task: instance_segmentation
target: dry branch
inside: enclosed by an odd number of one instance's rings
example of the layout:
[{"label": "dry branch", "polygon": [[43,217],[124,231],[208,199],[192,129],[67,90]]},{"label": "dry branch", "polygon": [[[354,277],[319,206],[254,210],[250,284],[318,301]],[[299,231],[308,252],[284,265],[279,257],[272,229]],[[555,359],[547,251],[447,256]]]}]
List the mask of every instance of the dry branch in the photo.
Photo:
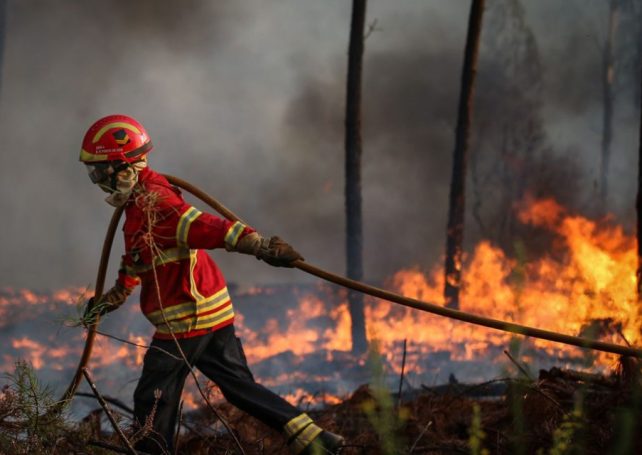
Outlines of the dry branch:
[{"label": "dry branch", "polygon": [[528,372],[522,365],[518,363],[516,359],[514,359],[510,353],[506,350],[503,350],[504,353],[509,359],[518,369],[526,378],[532,381],[533,379]]},{"label": "dry branch", "polygon": [[82,368],[82,372],[84,375],[89,385],[96,397],[98,401],[103,408],[112,426],[118,435],[122,442],[127,446],[128,452],[133,455],[138,455],[131,443],[122,431],[118,425],[113,415],[107,405],[107,404],[99,392],[87,368]]}]

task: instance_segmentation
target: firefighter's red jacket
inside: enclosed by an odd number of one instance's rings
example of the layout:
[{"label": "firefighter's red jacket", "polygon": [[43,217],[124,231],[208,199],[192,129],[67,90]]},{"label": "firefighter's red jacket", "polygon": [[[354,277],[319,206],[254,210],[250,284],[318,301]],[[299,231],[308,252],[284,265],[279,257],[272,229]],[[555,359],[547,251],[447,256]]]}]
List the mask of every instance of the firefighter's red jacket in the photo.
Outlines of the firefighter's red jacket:
[{"label": "firefighter's red jacket", "polygon": [[146,167],[139,173],[138,182],[125,208],[126,220],[123,228],[126,251],[122,258],[118,279],[119,284],[130,289],[141,283],[140,303],[142,311],[148,320],[156,326],[155,338],[171,338],[172,331],[177,338],[187,338],[207,333],[233,323],[234,311],[224,278],[220,270],[204,249],[227,247],[233,249],[241,237],[255,231],[239,222],[232,222],[198,210],[184,201],[179,190],[171,185],[163,176]]}]

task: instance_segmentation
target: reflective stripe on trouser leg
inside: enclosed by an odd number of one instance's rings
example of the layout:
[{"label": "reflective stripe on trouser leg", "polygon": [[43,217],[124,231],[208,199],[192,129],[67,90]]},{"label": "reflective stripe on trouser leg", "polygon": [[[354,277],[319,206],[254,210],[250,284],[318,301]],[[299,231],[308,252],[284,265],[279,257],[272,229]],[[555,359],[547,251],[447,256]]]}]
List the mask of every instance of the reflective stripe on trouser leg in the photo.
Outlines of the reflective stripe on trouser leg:
[{"label": "reflective stripe on trouser leg", "polygon": [[302,413],[288,422],[284,427],[284,431],[288,440],[292,439],[292,437],[296,435],[301,431],[307,426],[314,422],[306,413]]},{"label": "reflective stripe on trouser leg", "polygon": [[311,444],[313,440],[321,434],[324,431],[314,423],[310,422],[301,430],[295,435],[293,440],[287,442],[290,449],[293,454],[299,454],[307,447]]}]

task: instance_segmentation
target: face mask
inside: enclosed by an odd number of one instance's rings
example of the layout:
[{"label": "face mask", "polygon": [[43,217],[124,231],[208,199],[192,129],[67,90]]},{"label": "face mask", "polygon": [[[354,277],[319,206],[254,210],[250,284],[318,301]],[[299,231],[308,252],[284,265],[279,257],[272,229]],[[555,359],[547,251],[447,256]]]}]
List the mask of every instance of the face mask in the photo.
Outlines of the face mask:
[{"label": "face mask", "polygon": [[104,200],[109,204],[115,207],[119,207],[125,204],[137,182],[139,172],[147,166],[146,161],[140,161],[129,165],[125,168],[118,171],[114,178],[97,183],[103,191],[110,193],[108,197]]}]

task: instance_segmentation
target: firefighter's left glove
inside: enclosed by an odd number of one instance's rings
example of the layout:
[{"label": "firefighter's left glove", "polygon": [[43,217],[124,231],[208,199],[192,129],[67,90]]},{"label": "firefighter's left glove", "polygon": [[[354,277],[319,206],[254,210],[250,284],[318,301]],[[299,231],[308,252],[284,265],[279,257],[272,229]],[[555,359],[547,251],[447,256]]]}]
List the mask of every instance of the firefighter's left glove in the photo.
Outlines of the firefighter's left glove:
[{"label": "firefighter's left glove", "polygon": [[251,254],[273,266],[282,267],[293,267],[292,262],[299,260],[303,260],[303,257],[290,245],[278,237],[274,236],[270,238],[261,237],[256,231],[241,238],[234,248],[225,248],[231,251],[235,251],[246,254]]},{"label": "firefighter's left glove", "polygon": [[117,309],[126,301],[127,297],[131,294],[131,290],[124,287],[117,283],[117,284],[100,297],[98,302],[96,302],[94,297],[90,298],[87,303],[83,316],[83,320],[88,326],[96,323],[97,318]]},{"label": "firefighter's left glove", "polygon": [[273,266],[280,267],[294,267],[293,262],[299,260],[304,260],[302,256],[290,245],[277,236],[274,236],[269,239],[262,239],[261,245],[256,255],[258,259],[260,259]]}]

